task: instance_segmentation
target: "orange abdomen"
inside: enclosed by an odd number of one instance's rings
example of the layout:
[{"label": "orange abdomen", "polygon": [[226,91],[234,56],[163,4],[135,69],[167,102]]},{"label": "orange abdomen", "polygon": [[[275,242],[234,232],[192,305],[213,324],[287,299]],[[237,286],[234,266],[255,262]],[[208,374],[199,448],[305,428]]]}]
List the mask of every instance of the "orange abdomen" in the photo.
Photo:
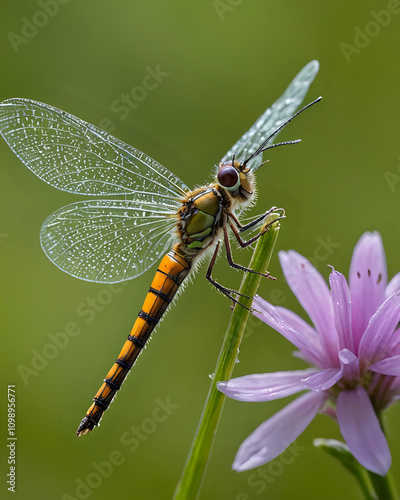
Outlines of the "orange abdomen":
[{"label": "orange abdomen", "polygon": [[174,249],[164,256],[156,272],[152,283],[141,310],[133,326],[132,330],[117,359],[105,378],[103,383],[94,398],[94,402],[88,410],[78,429],[77,434],[79,436],[89,433],[99,422],[122,384],[148,339],[176,293],[179,287],[190,271],[191,265]]}]

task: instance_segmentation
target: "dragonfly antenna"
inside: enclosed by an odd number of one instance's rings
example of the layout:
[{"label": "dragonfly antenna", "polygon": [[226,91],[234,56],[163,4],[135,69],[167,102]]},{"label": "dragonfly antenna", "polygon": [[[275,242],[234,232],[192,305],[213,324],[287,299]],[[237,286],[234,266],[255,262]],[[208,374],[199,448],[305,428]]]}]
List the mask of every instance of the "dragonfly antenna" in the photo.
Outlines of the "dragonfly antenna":
[{"label": "dragonfly antenna", "polygon": [[285,122],[268,137],[264,141],[257,149],[254,153],[249,156],[244,162],[243,165],[245,165],[252,159],[256,156],[269,149],[283,145],[291,144],[295,144],[301,141],[299,140],[291,141],[287,141],[269,146],[266,147],[267,143],[280,131],[290,122],[296,117],[304,111],[321,100],[322,98],[321,96],[316,99],[302,108]]}]

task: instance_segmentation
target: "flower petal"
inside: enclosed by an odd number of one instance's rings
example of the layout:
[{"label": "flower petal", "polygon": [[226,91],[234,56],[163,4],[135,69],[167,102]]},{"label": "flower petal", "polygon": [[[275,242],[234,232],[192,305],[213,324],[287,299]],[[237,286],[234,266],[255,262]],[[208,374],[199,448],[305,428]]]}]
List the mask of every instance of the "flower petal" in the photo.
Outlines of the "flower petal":
[{"label": "flower petal", "polygon": [[259,426],[241,445],[233,463],[232,468],[239,472],[247,470],[264,464],[275,458],[287,448],[305,429],[310,423],[323,405],[328,397],[325,393],[315,393],[311,392],[303,395],[292,402]]},{"label": "flower petal", "polygon": [[381,236],[376,232],[365,232],[355,247],[350,267],[349,281],[351,294],[352,326],[353,335],[356,349],[363,334],[372,316],[384,301],[387,278],[386,260]]},{"label": "flower petal", "polygon": [[273,373],[255,374],[245,376],[232,379],[227,382],[217,382],[217,388],[230,398],[242,401],[269,401],[285,397],[305,390],[305,385],[300,381],[312,373],[314,370],[298,370],[300,371],[277,372]]},{"label": "flower petal", "polygon": [[393,276],[393,277],[388,284],[385,291],[385,296],[386,298],[400,290],[400,272]]},{"label": "flower petal", "polygon": [[396,355],[382,360],[369,367],[369,370],[382,374],[386,375],[395,376],[400,376],[400,355]]},{"label": "flower petal", "polygon": [[400,291],[387,298],[372,317],[364,334],[360,342],[358,358],[366,365],[372,364],[378,359],[389,357],[391,354],[390,349],[392,337],[396,327],[400,319]]},{"label": "flower petal", "polygon": [[338,345],[338,339],[334,321],[331,298],[329,289],[324,279],[314,266],[305,258],[291,249],[289,252],[279,252],[279,256],[282,268],[286,279],[291,289],[312,321],[323,342],[325,356],[331,366],[338,366],[339,364],[337,357]]},{"label": "flower petal", "polygon": [[315,329],[299,316],[291,310],[279,306],[275,306],[275,310],[279,313],[286,323],[290,325],[293,329],[302,334],[307,341],[312,347],[314,355],[311,359],[304,356],[304,360],[310,364],[316,363],[317,358],[319,361],[318,366],[324,366],[325,359],[323,353],[323,347],[321,344],[321,338]]},{"label": "flower petal", "polygon": [[[283,308],[278,308],[272,305],[257,295],[253,301],[253,309],[252,314],[266,323],[277,331],[305,354],[306,358],[310,360],[318,366],[324,366],[324,359],[317,349],[315,344],[308,339],[309,335],[303,335],[303,332],[296,330],[292,325],[287,323],[282,315]],[[290,316],[286,314],[285,317],[287,318]]]},{"label": "flower petal", "polygon": [[385,395],[385,401],[382,403],[387,407],[396,402],[400,400],[400,377],[395,377],[392,381],[390,388]]},{"label": "flower petal", "polygon": [[359,358],[348,349],[344,349],[339,352],[339,357],[341,364],[343,376],[348,382],[353,381],[358,379],[360,374],[359,365]]},{"label": "flower petal", "polygon": [[303,380],[304,386],[308,389],[314,391],[324,391],[328,389],[334,385],[342,376],[342,369],[338,368],[329,368],[313,374],[304,379]]},{"label": "flower petal", "polygon": [[275,306],[276,311],[282,316],[286,323],[292,326],[293,329],[297,331],[302,333],[302,335],[315,345],[320,345],[320,338],[316,330],[304,320],[294,312],[290,310],[280,306]]},{"label": "flower petal", "polygon": [[400,328],[396,328],[387,346],[386,352],[391,353],[387,357],[396,355],[400,354]]},{"label": "flower petal", "polygon": [[370,400],[364,388],[358,386],[355,390],[340,392],[337,399],[337,416],[341,432],[351,452],[358,461],[366,468],[371,471],[383,476],[387,474],[391,464],[391,457],[388,445]]},{"label": "flower petal", "polygon": [[351,323],[351,309],[350,292],[344,275],[332,269],[332,272],[329,278],[331,288],[331,292],[335,324],[339,339],[339,347],[342,349],[346,348],[353,352],[354,352],[354,346]]}]

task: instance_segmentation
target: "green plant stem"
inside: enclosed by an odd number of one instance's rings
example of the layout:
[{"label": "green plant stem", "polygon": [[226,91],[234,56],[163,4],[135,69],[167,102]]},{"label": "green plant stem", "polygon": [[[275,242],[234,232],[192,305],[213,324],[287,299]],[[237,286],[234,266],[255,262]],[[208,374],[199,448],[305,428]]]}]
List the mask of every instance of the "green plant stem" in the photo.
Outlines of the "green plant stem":
[{"label": "green plant stem", "polygon": [[358,471],[353,472],[355,478],[358,482],[361,490],[364,496],[364,500],[378,500],[378,499],[375,494],[370,480],[368,476],[367,472],[360,467]]},{"label": "green plant stem", "polygon": [[385,476],[381,476],[370,471],[367,471],[374,489],[379,500],[398,500],[398,494],[397,494],[393,479],[390,473]]},{"label": "green plant stem", "polygon": [[[390,472],[387,473],[386,476],[381,476],[374,473],[368,470],[366,470],[378,500],[399,500],[399,498],[393,478]],[[382,431],[386,434],[384,418],[382,413],[378,413],[378,417]]]},{"label": "green plant stem", "polygon": [[326,439],[318,438],[313,440],[314,447],[321,449],[335,458],[350,472],[351,472],[359,484],[365,500],[379,500],[375,494],[368,472],[355,458],[351,453],[347,445],[343,442],[332,439]]},{"label": "green plant stem", "polygon": [[[210,457],[225,399],[225,395],[216,388],[216,381],[226,381],[230,379],[239,353],[239,348],[245,329],[250,310],[240,306],[235,306],[228,327],[213,376],[210,388],[195,436],[180,480],[175,491],[174,500],[193,500],[198,499]],[[279,232],[279,221],[275,221],[270,227],[266,234],[260,237],[250,263],[249,267],[258,272],[265,273],[268,267]],[[245,273],[239,292],[253,298],[256,293],[261,279],[260,275],[252,273]],[[251,307],[252,299],[239,296],[240,302],[247,307]],[[277,219],[277,215],[273,213],[266,221],[266,225]]]}]

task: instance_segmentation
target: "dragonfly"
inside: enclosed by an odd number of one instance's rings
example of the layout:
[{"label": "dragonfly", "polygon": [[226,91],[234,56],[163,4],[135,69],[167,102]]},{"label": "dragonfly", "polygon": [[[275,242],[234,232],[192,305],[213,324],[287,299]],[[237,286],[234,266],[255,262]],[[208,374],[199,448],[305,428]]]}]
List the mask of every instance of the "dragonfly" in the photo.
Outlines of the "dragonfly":
[{"label": "dragonfly", "polygon": [[281,97],[269,108],[223,157],[216,167],[214,180],[207,185],[192,190],[173,173],[146,154],[126,144],[97,127],[52,106],[23,98],[8,99],[0,104],[0,133],[17,156],[35,175],[55,188],[75,194],[102,197],[70,204],[56,211],[44,221],[40,235],[41,245],[46,255],[57,267],[76,278],[97,283],[116,283],[138,277],[161,259],[137,319],[116,360],[104,379],[77,431],[78,436],[86,435],[97,426],[161,318],[184,281],[205,255],[212,255],[205,277],[235,303],[240,303],[240,294],[219,284],[211,275],[222,240],[230,266],[246,272],[256,272],[233,262],[230,244],[232,234],[241,247],[248,247],[266,231],[267,227],[245,240],[242,235],[260,225],[275,207],[243,225],[236,214],[253,203],[255,195],[255,172],[263,163],[263,153],[274,147],[296,143],[300,140],[271,144],[277,135],[294,117],[320,100],[320,97],[295,114],[318,70],[318,61],[312,61],[300,71]]}]

